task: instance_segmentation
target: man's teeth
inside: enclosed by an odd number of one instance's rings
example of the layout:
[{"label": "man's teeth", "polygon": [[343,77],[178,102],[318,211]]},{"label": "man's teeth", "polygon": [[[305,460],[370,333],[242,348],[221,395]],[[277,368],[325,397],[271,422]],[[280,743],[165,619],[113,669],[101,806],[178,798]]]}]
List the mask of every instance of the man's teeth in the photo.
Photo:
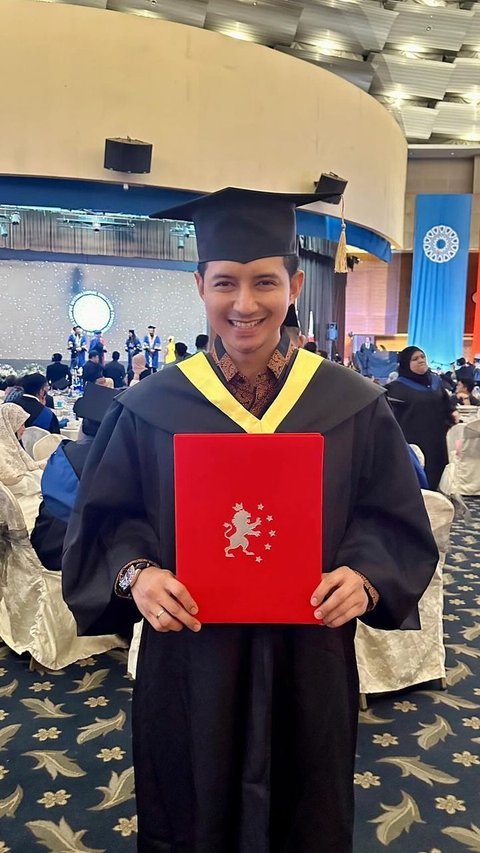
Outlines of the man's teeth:
[{"label": "man's teeth", "polygon": [[231,320],[231,322],[234,326],[244,328],[250,328],[258,325],[261,321],[262,320],[249,321]]}]

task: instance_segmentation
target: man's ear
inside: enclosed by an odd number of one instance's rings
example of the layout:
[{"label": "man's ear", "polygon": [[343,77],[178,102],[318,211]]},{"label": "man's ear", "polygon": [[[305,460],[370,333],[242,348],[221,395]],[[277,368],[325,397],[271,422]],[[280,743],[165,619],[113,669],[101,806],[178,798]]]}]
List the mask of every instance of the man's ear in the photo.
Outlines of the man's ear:
[{"label": "man's ear", "polygon": [[204,299],[204,280],[203,278],[198,271],[195,271],[194,274],[196,284],[199,295],[200,296],[203,301]]},{"label": "man's ear", "polygon": [[290,302],[293,303],[298,297],[303,287],[304,281],[304,273],[302,270],[298,270],[292,277],[290,281]]}]

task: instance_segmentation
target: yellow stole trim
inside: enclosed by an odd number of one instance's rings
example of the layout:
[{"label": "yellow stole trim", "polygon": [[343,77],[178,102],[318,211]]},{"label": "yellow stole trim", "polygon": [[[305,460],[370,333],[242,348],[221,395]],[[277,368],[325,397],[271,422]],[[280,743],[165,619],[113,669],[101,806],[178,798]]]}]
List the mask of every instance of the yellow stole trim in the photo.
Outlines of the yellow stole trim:
[{"label": "yellow stole trim", "polygon": [[254,434],[265,433],[274,433],[300,398],[324,359],[300,348],[288,376],[281,390],[262,418],[259,419],[245,409],[225,387],[205,356],[192,358],[176,365],[201,394],[246,432]]}]

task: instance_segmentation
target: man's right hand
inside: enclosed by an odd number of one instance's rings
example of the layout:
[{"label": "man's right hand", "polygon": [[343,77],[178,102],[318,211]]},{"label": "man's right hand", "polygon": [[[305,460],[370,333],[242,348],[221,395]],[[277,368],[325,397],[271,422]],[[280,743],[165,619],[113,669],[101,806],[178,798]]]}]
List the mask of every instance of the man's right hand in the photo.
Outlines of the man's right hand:
[{"label": "man's right hand", "polygon": [[157,632],[180,631],[185,627],[197,633],[201,628],[201,624],[195,617],[198,607],[185,586],[169,571],[152,566],[142,570],[131,590],[137,608]]}]

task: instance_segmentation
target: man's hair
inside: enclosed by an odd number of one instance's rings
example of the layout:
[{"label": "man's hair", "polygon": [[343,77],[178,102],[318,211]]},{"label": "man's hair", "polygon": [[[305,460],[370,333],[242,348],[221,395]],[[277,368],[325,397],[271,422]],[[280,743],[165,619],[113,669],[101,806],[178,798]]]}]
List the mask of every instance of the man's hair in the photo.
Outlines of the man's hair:
[{"label": "man's hair", "polygon": [[457,365],[460,366],[464,366],[466,363],[466,361],[464,357],[461,357],[457,359]]},{"label": "man's hair", "polygon": [[5,386],[8,387],[13,387],[18,386],[18,381],[16,376],[12,375],[13,376],[8,376],[5,381]]},{"label": "man's hair", "polygon": [[306,342],[303,348],[306,350],[316,354],[317,352],[317,345],[315,341],[310,341]]},{"label": "man's hair", "polygon": [[175,345],[175,352],[177,356],[182,357],[187,353],[187,346],[185,343],[181,342],[177,342]]},{"label": "man's hair", "polygon": [[203,349],[207,347],[208,345],[208,335],[204,334],[200,334],[196,336],[195,345],[198,350],[199,349]]},{"label": "man's hair", "polygon": [[37,396],[42,389],[47,383],[46,376],[38,372],[36,373],[28,374],[22,378],[21,383],[25,394]]},{"label": "man's hair", "polygon": [[99,358],[99,354],[98,351],[93,351],[89,352],[88,357],[90,359]]},{"label": "man's hair", "polygon": [[81,330],[81,327],[79,325],[75,325],[72,327],[73,331],[74,331],[78,329]]},{"label": "man's hair", "polygon": [[62,358],[63,358],[62,354],[58,353],[54,353],[52,356],[52,361],[55,362],[61,362]]},{"label": "man's hair", "polygon": [[474,380],[468,377],[463,378],[458,380],[467,390],[469,394],[471,394],[475,385],[475,384]]},{"label": "man's hair", "polygon": [[[285,255],[283,258],[283,262],[286,269],[289,275],[289,278],[292,279],[292,278],[298,270],[300,265],[300,261],[299,257],[296,253],[295,255]],[[208,261],[198,263],[197,267],[197,271],[201,278],[204,279],[208,263]]]},{"label": "man's hair", "polygon": [[129,334],[135,334],[135,330],[133,329],[129,329]]},{"label": "man's hair", "polygon": [[113,351],[112,354],[112,359],[116,361],[118,361],[120,357],[120,353],[117,351]]}]

